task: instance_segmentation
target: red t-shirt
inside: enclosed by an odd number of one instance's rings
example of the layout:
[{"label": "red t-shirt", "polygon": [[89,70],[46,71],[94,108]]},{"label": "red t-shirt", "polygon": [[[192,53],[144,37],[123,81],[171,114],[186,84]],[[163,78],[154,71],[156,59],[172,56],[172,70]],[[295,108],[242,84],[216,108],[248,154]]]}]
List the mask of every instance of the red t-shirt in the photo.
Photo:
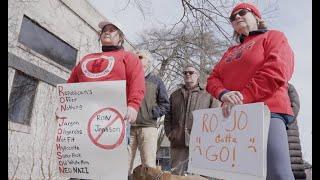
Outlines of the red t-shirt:
[{"label": "red t-shirt", "polygon": [[126,80],[127,85],[126,86],[127,102],[128,106],[135,108],[138,112],[142,99],[144,98],[145,86],[144,73],[143,68],[141,62],[135,54],[125,51],[122,49],[120,50],[89,54],[82,58],[80,62],[74,67],[70,76],[67,82],[69,83],[84,82],[106,81],[111,80]]}]

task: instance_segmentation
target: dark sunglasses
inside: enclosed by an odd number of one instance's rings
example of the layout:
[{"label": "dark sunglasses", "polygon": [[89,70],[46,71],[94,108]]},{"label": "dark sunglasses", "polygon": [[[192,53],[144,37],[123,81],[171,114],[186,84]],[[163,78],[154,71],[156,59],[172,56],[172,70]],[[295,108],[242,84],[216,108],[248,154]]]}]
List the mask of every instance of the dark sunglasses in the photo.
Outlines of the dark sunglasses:
[{"label": "dark sunglasses", "polygon": [[249,11],[250,13],[250,11],[246,9],[243,9],[238,12],[233,14],[229,17],[230,22],[233,22],[238,14],[241,16],[243,16],[247,14]]},{"label": "dark sunglasses", "polygon": [[192,71],[183,71],[184,76],[185,75],[189,75],[187,74],[192,75],[196,72]]}]

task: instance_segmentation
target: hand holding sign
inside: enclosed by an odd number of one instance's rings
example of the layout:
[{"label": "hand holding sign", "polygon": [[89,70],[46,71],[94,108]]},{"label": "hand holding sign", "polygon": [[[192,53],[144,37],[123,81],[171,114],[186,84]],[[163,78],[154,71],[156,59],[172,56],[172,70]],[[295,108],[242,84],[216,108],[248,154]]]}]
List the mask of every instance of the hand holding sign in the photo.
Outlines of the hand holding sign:
[{"label": "hand holding sign", "polygon": [[221,100],[223,102],[227,102],[231,103],[235,105],[238,104],[242,104],[243,102],[242,103],[243,99],[243,95],[238,91],[230,91],[222,95]]},{"label": "hand holding sign", "polygon": [[128,106],[127,109],[127,113],[125,117],[125,119],[129,121],[130,123],[134,123],[136,121],[137,115],[138,114],[137,110],[130,106]]},{"label": "hand holding sign", "polygon": [[228,117],[230,114],[231,110],[234,105],[233,104],[228,102],[224,102],[222,106],[222,110],[223,114],[224,117]]}]

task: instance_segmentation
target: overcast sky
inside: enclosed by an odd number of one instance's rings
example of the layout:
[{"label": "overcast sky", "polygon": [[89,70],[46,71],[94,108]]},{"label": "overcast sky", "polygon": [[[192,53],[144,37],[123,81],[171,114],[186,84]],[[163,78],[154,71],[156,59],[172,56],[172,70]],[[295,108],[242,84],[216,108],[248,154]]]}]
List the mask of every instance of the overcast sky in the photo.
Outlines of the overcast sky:
[{"label": "overcast sky", "polygon": [[[312,164],[312,134],[311,130],[312,124],[312,70],[312,45],[311,41],[312,31],[312,8],[311,0],[278,0],[278,10],[275,18],[271,18],[268,22],[269,29],[276,29],[285,33],[295,53],[295,71],[292,80],[290,81],[296,88],[300,96],[300,101],[301,105],[298,120],[303,156],[306,160]],[[130,0],[89,0],[106,18],[118,21],[121,25],[128,40],[134,43],[138,41],[140,33],[145,29],[149,29],[155,27],[160,27],[161,23],[168,24],[177,22],[182,15],[181,0],[153,0],[148,2],[143,4],[144,7],[148,7],[144,18],[139,9],[130,3],[126,8],[126,2]],[[271,0],[260,0],[258,4],[262,10],[269,4],[273,4]]]}]

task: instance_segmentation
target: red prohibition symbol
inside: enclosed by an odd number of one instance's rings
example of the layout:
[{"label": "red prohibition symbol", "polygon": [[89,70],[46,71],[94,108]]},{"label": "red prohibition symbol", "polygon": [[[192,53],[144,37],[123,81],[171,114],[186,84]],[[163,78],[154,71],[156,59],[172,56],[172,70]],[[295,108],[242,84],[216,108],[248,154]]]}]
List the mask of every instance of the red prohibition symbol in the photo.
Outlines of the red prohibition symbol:
[{"label": "red prohibition symbol", "polygon": [[[87,128],[87,132],[90,139],[95,145],[101,148],[106,149],[113,149],[119,146],[122,142],[124,138],[125,132],[125,125],[124,120],[122,116],[116,109],[112,108],[103,108],[93,114],[89,120]],[[120,124],[120,128],[115,128],[113,127],[113,131],[115,129],[120,131],[119,133],[115,133],[111,132],[113,135],[118,136],[115,138],[117,142],[110,142],[109,140],[111,135],[109,131],[112,126],[117,126],[116,125],[116,124]],[[109,114],[109,116],[105,115],[104,117],[102,114]],[[100,116],[100,121],[99,119]]]}]

